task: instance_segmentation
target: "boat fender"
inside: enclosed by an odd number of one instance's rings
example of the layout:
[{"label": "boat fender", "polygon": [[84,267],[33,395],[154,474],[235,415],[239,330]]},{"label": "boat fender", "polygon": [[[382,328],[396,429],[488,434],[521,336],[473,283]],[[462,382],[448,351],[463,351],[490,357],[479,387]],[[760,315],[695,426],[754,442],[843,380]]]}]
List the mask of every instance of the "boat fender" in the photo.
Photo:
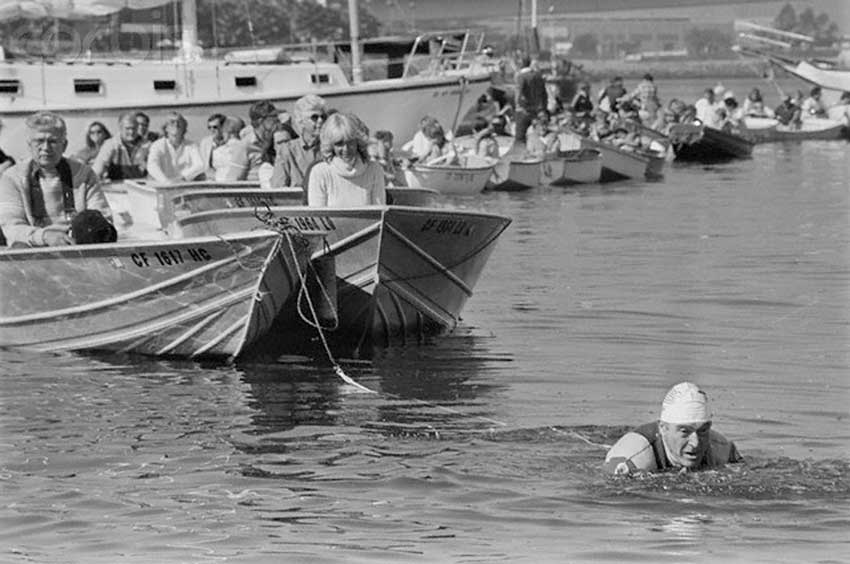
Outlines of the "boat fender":
[{"label": "boat fender", "polygon": [[334,328],[338,325],[337,308],[337,285],[335,259],[334,255],[324,255],[312,260],[307,279],[307,290],[315,311],[318,323],[327,328]]}]

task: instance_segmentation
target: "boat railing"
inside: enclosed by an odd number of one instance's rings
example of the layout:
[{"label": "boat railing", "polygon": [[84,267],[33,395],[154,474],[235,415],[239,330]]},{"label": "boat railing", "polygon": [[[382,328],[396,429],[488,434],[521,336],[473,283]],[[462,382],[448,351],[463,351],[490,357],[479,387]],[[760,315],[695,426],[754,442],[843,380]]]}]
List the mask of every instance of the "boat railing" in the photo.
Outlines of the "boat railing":
[{"label": "boat railing", "polygon": [[477,57],[483,50],[484,32],[474,33],[468,29],[461,32],[450,32],[443,34],[428,33],[417,36],[406,59],[404,71],[402,77],[406,78],[418,74],[439,74],[449,71],[462,71],[472,69],[478,62]]}]

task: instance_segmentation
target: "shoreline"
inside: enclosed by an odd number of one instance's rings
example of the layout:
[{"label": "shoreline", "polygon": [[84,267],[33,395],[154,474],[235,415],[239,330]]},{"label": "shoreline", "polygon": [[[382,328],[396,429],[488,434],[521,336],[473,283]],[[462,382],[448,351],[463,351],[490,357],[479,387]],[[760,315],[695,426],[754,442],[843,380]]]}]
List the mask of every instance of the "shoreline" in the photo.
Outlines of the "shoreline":
[{"label": "shoreline", "polygon": [[606,79],[617,74],[626,79],[639,79],[646,73],[650,73],[657,79],[696,78],[752,78],[760,76],[758,63],[738,60],[668,60],[634,61],[586,59],[573,59],[573,63],[580,66],[591,79]]}]

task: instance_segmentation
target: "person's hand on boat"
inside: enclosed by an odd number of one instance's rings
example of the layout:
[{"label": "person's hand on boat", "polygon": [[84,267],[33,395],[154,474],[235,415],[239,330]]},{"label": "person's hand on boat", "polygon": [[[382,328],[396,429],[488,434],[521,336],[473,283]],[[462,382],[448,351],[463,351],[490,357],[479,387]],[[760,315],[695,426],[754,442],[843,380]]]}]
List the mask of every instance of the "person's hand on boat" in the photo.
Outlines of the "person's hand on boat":
[{"label": "person's hand on boat", "polygon": [[42,238],[46,246],[60,246],[71,245],[74,243],[68,233],[67,227],[53,226],[44,227]]}]

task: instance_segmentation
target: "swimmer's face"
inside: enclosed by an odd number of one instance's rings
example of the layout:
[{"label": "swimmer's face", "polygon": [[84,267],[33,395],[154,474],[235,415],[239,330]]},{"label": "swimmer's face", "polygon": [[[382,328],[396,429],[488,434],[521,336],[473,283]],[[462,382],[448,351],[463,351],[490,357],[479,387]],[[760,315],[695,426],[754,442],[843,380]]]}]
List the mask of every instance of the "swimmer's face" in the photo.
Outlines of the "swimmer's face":
[{"label": "swimmer's face", "polygon": [[711,426],[711,422],[698,422],[683,424],[675,424],[659,421],[659,428],[670,458],[670,462],[674,465],[690,469],[697,467],[704,458],[709,446],[709,433]]}]

